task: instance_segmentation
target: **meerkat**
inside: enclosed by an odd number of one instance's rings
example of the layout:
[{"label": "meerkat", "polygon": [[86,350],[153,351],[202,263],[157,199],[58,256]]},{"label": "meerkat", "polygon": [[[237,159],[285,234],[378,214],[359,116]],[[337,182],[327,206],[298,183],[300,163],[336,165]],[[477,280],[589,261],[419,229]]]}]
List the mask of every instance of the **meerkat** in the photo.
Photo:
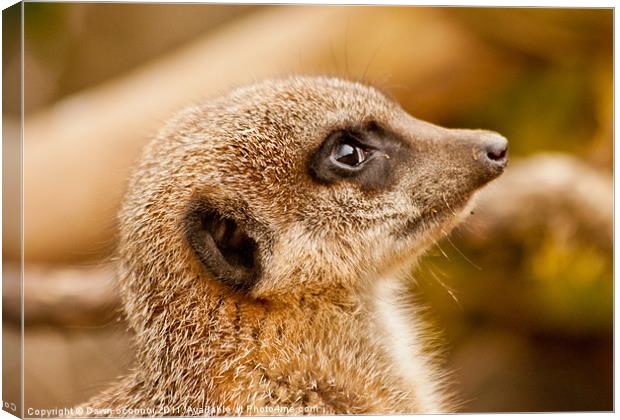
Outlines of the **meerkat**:
[{"label": "meerkat", "polygon": [[78,409],[81,416],[414,413],[451,412],[453,408],[427,337],[426,328],[405,290],[417,258],[467,214],[474,192],[501,174],[507,163],[507,140],[491,131],[443,128],[411,117],[393,100],[366,84],[325,77],[293,77],[266,81],[236,89],[226,95],[180,112],[150,143],[134,173],[120,213],[119,275],[125,315],[135,335],[136,367],[114,385]]}]

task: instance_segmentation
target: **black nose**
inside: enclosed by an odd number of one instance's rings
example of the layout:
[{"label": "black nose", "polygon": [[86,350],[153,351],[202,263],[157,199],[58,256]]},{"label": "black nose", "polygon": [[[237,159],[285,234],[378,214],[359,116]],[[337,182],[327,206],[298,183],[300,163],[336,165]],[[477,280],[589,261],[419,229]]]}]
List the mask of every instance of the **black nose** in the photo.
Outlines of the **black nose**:
[{"label": "black nose", "polygon": [[487,163],[500,168],[504,168],[506,166],[508,159],[508,141],[502,136],[495,133],[489,133],[483,141],[483,151],[486,155],[486,159]]}]

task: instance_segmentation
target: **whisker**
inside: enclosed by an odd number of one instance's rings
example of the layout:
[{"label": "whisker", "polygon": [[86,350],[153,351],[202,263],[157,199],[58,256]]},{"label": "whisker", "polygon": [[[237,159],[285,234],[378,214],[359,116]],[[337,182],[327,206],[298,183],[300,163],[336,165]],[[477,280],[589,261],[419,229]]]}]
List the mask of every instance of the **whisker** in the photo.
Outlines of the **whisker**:
[{"label": "whisker", "polygon": [[438,240],[435,240],[435,245],[440,251],[443,256],[449,261],[450,261],[450,259],[447,254],[441,247]]},{"label": "whisker", "polygon": [[347,21],[345,27],[344,51],[345,67],[345,69],[347,78],[351,79],[351,74],[349,65],[348,54],[348,38],[350,22],[350,16],[347,16]]},{"label": "whisker", "polygon": [[446,206],[454,216],[457,216],[456,212],[452,209],[447,200],[445,197],[446,196],[442,193],[441,195],[443,200],[446,205]]},{"label": "whisker", "polygon": [[332,61],[334,66],[335,72],[336,74],[340,72],[340,64],[338,60],[334,50],[333,40],[331,37],[329,40],[329,48]]},{"label": "whisker", "polygon": [[379,43],[376,48],[369,60],[362,74],[361,80],[364,81],[366,80],[367,73],[370,68],[371,64],[373,63],[375,59],[382,47],[385,41],[385,36],[384,36]]},{"label": "whisker", "polygon": [[480,271],[484,270],[481,267],[476,264],[465,255],[451,240],[449,236],[446,232],[442,230],[444,234],[445,238],[452,247],[469,263],[475,268]]},{"label": "whisker", "polygon": [[454,290],[443,282],[440,277],[431,267],[430,262],[429,264],[423,263],[423,264],[428,271],[432,276],[444,290],[445,290],[458,306],[461,309],[463,309]]}]

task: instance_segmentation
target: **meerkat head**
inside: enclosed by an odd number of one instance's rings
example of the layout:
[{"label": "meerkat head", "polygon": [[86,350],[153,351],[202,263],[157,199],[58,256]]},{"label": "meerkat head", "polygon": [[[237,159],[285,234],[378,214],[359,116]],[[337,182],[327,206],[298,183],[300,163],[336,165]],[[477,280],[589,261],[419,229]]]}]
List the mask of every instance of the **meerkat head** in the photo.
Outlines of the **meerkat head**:
[{"label": "meerkat head", "polygon": [[496,133],[479,130],[446,129],[411,117],[396,102],[369,86],[331,78],[296,77],[282,80],[272,80],[234,90],[230,94],[182,112],[152,141],[132,181],[121,217],[121,245],[123,264],[133,284],[149,284],[157,291],[174,288],[175,277],[192,278],[179,287],[213,284],[256,298],[287,299],[294,294],[340,286],[347,287],[409,266],[431,243],[457,223],[475,191],[502,173],[507,163],[507,141]]}]

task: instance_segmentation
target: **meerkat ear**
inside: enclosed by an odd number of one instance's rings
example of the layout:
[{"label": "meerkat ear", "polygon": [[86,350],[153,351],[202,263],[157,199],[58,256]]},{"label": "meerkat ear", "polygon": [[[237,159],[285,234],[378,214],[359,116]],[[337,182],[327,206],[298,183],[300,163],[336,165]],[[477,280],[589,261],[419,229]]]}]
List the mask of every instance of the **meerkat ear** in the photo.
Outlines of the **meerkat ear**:
[{"label": "meerkat ear", "polygon": [[257,249],[256,241],[252,239],[237,221],[207,208],[202,202],[195,202],[190,208],[185,220],[185,231],[186,237],[191,247],[203,265],[213,276],[217,280],[237,290],[248,290],[255,284],[258,276]]}]

